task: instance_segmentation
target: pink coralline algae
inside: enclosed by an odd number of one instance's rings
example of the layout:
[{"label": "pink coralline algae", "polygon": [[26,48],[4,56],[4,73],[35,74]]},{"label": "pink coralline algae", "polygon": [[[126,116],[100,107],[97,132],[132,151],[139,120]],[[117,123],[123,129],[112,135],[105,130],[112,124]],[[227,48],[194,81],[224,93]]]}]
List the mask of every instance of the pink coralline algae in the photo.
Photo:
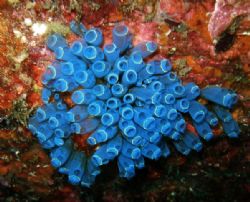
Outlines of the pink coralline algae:
[{"label": "pink coralline algae", "polygon": [[248,0],[217,0],[215,5],[215,9],[213,12],[208,25],[208,29],[213,40],[214,39],[215,39],[221,35],[232,23],[235,18],[241,16],[245,16],[250,15],[250,1]]}]

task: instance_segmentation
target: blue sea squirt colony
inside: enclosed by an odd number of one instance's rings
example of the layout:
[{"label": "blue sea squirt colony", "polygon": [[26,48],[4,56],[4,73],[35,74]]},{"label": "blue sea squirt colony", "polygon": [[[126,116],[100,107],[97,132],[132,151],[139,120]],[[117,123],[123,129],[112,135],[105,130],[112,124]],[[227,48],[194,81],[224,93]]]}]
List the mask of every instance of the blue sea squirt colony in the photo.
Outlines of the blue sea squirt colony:
[{"label": "blue sea squirt colony", "polygon": [[[181,154],[188,155],[191,150],[200,151],[202,147],[201,139],[208,141],[214,137],[211,128],[215,126],[220,122],[226,135],[233,138],[238,136],[240,131],[238,125],[228,110],[237,102],[237,95],[232,91],[216,86],[210,86],[202,90],[193,82],[183,85],[181,81],[171,69],[171,64],[167,59],[157,60],[152,60],[146,63],[143,59],[154,54],[158,45],[150,41],[145,42],[132,46],[132,36],[127,27],[121,24],[114,27],[112,33],[113,43],[104,45],[103,49],[99,48],[103,43],[103,36],[101,30],[97,28],[86,29],[83,25],[72,21],[70,25],[72,31],[79,36],[79,40],[74,41],[69,47],[65,39],[59,34],[50,35],[47,41],[48,48],[54,52],[56,60],[48,67],[42,78],[43,85],[42,98],[44,105],[38,108],[34,116],[30,118],[29,129],[37,138],[42,147],[50,151],[51,163],[59,172],[67,175],[70,183],[88,187],[94,182],[96,177],[100,172],[100,166],[107,164],[112,160],[117,159],[120,177],[131,179],[135,174],[135,168],[140,169],[144,167],[144,158],[156,160],[162,156],[167,157],[170,153],[167,142],[173,145]],[[88,155],[83,151],[77,150],[71,138],[73,134],[83,136],[88,134],[87,145],[94,148],[92,153]],[[191,121],[197,131],[198,135],[186,130],[186,119]],[[61,96],[66,93],[70,94],[74,106],[69,107]],[[197,101],[199,97],[210,101],[209,109]]]}]

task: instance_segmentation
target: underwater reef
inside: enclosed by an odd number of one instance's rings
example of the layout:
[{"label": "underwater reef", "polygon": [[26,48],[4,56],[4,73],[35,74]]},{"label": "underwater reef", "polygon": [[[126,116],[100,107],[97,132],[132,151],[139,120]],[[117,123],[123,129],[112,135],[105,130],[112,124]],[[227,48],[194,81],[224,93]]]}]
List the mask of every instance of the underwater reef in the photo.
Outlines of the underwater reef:
[{"label": "underwater reef", "polygon": [[[161,156],[168,157],[170,153],[166,139],[170,140],[178,151],[184,155],[188,155],[191,150],[200,151],[203,145],[201,139],[209,142],[214,136],[211,128],[221,124],[226,135],[231,138],[237,138],[240,132],[239,126],[228,110],[237,102],[237,96],[234,92],[218,86],[209,86],[201,90],[195,83],[191,82],[183,84],[176,73],[172,71],[172,66],[168,59],[148,60],[157,50],[157,44],[151,41],[142,42],[133,47],[132,43],[133,37],[127,26],[119,24],[114,27],[112,33],[112,43],[104,45],[103,49],[99,48],[105,42],[101,30],[95,27],[88,29],[82,24],[71,21],[70,26],[72,31],[80,37],[69,45],[60,34],[54,34],[48,37],[47,46],[54,53],[56,60],[48,66],[42,78],[44,87],[41,94],[44,105],[37,109],[35,115],[30,119],[28,127],[37,138],[43,148],[50,150],[51,163],[59,172],[67,175],[70,183],[89,187],[94,182],[97,175],[101,172],[100,167],[116,159],[120,176],[129,179],[135,175],[135,168],[141,169],[145,166],[144,159],[158,160]],[[87,153],[76,149],[71,138],[73,134],[86,137],[86,144],[93,150]],[[187,130],[187,122],[191,122],[195,126],[195,131]],[[208,100],[208,108],[198,101],[199,97]],[[70,106],[62,99],[65,93],[70,100]]]},{"label": "underwater reef", "polygon": [[[221,201],[234,202],[249,200],[250,187],[249,175],[250,171],[250,111],[250,39],[249,0],[233,1],[215,0],[197,1],[171,0],[66,0],[62,1],[52,0],[33,1],[29,0],[0,0],[0,201],[77,201],[125,201]],[[146,41],[157,43],[157,52],[143,60],[146,64],[151,60],[162,60],[166,57],[172,67],[171,71],[178,75],[181,85],[185,86],[191,81],[202,89],[213,86],[221,87],[237,93],[238,102],[232,109],[228,109],[234,119],[239,125],[241,131],[239,138],[229,138],[224,129],[222,123],[212,128],[213,136],[210,141],[204,140],[197,132],[189,113],[181,113],[186,123],[186,129],[200,139],[203,147],[199,152],[191,151],[190,155],[184,155],[175,148],[174,141],[169,137],[163,136],[161,140],[167,144],[171,154],[166,158],[162,157],[156,160],[144,158],[145,167],[139,170],[135,167],[136,175],[129,180],[120,176],[116,158],[105,165],[99,167],[101,171],[89,189],[69,183],[67,174],[62,174],[51,163],[50,149],[44,149],[36,137],[27,129],[29,121],[39,107],[44,108],[41,96],[44,87],[41,79],[47,68],[56,59],[52,51],[45,45],[49,36],[56,33],[63,36],[69,45],[83,37],[70,32],[70,23],[73,19],[89,28],[98,27],[102,32],[105,44],[113,43],[112,30],[116,24],[126,25],[133,36],[132,44],[135,46]],[[101,144],[90,146],[87,141],[91,133],[83,135],[74,133],[68,138],[62,138],[63,142],[72,141],[74,151],[84,152],[88,160]],[[73,91],[59,93],[61,98],[67,107],[66,113],[74,107],[71,97]],[[206,107],[210,111],[214,111],[213,102],[207,100],[200,95],[195,100]],[[54,93],[48,103],[57,106]]]}]

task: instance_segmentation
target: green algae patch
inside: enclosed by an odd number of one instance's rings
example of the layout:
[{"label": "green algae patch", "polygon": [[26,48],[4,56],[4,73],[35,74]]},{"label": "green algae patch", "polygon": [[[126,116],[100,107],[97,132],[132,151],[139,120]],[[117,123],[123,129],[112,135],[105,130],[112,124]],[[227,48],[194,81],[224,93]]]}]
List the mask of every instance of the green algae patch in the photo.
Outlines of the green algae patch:
[{"label": "green algae patch", "polygon": [[178,73],[178,76],[183,77],[187,75],[192,69],[192,68],[187,65],[187,63],[186,59],[177,59],[174,64],[175,64],[177,73]]},{"label": "green algae patch", "polygon": [[46,35],[49,35],[54,33],[58,33],[64,36],[68,35],[70,32],[70,28],[59,22],[51,22],[47,23],[47,30]]},{"label": "green algae patch", "polygon": [[8,0],[8,4],[13,7],[16,7],[20,2],[20,0]]}]

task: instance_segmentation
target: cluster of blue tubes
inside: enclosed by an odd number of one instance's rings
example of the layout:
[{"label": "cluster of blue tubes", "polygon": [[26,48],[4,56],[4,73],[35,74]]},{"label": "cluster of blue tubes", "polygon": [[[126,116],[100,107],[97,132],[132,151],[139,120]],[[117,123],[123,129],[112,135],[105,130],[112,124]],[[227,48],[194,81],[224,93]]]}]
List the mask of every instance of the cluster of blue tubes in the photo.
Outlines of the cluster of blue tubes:
[{"label": "cluster of blue tubes", "polygon": [[[86,29],[82,24],[71,22],[70,27],[75,34],[79,35],[80,39],[73,42],[69,47],[65,39],[59,34],[50,35],[47,41],[48,48],[54,52],[56,59],[47,69],[42,78],[43,85],[42,98],[44,105],[38,108],[35,115],[29,120],[29,128],[44,148],[50,150],[51,163],[61,173],[67,174],[70,183],[88,187],[95,181],[95,177],[100,173],[100,166],[104,165],[117,158],[120,176],[129,179],[135,175],[135,168],[144,168],[144,158],[156,160],[162,156],[166,157],[171,153],[166,143],[169,138],[176,149],[184,155],[188,155],[191,150],[200,151],[202,147],[201,138],[208,141],[214,136],[211,128],[221,122],[225,132],[230,137],[238,137],[240,131],[238,125],[234,120],[228,110],[237,102],[237,95],[232,91],[216,86],[211,86],[202,90],[194,83],[183,84],[172,69],[171,63],[167,59],[153,60],[146,63],[144,59],[157,51],[157,44],[151,41],[143,42],[133,47],[132,42],[132,36],[128,29],[125,25],[118,25],[114,27],[112,34],[113,42],[102,47],[103,37],[101,30],[97,28]],[[87,145],[95,147],[95,151],[88,157],[83,151],[77,151],[71,138],[72,134],[86,135],[91,134],[87,139]],[[71,99],[74,104],[72,108],[68,107],[60,96],[66,93],[71,93]],[[191,119],[198,135],[191,132],[186,129],[187,114]],[[212,102],[210,111],[197,100],[199,96]]]}]

